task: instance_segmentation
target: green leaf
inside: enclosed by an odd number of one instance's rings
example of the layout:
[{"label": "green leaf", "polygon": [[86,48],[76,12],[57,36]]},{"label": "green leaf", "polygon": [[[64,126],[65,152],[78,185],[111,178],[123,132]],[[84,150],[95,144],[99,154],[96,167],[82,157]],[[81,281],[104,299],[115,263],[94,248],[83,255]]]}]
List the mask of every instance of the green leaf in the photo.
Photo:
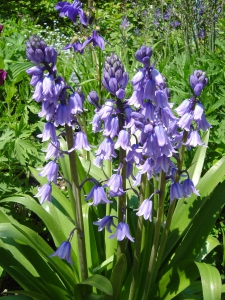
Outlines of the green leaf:
[{"label": "green leaf", "polygon": [[[14,295],[12,296],[5,296],[1,297],[1,300],[31,300],[34,298],[28,297],[30,296],[20,295]],[[9,292],[7,291],[7,293],[11,293]]]},{"label": "green leaf", "polygon": [[[194,156],[191,166],[188,170],[188,174],[194,183],[195,187],[199,181],[204,163],[205,158],[206,154],[207,147],[204,147],[199,145]],[[209,130],[208,130],[202,139],[202,142],[204,142],[206,146],[208,145],[209,135]]]},{"label": "green leaf", "polygon": [[[225,155],[201,178],[196,188],[200,190],[201,198],[197,197],[194,193],[190,198],[179,200],[173,216],[170,231],[165,249],[164,261],[172,249],[178,242],[186,232],[191,222],[195,216],[204,205],[208,198],[207,198],[212,192],[222,179],[225,174]],[[212,212],[219,208],[214,207],[214,202],[211,202]],[[208,220],[206,218],[203,227],[208,224]],[[218,203],[217,198],[215,200],[216,207]],[[211,217],[213,213],[207,212]],[[199,226],[195,230],[197,231]],[[220,196],[220,200],[222,200]]]},{"label": "green leaf", "polygon": [[[225,192],[225,182],[222,182],[215,190],[210,197],[207,197],[204,204],[196,214],[192,216],[188,228],[188,230],[180,243],[180,245],[174,249],[174,254],[172,260],[169,264],[169,268],[170,267],[176,264],[180,261],[191,259],[195,260],[204,245],[206,240],[214,225],[219,215],[224,204]],[[182,214],[180,218],[184,221]]]},{"label": "green leaf", "polygon": [[221,277],[219,271],[214,267],[208,264],[196,262],[195,263],[199,270],[201,278],[202,285],[203,295],[204,300],[221,300]]},{"label": "green leaf", "polygon": [[202,286],[201,281],[194,281],[185,289],[178,295],[173,299],[175,300],[179,300],[190,299],[190,300],[194,299],[198,300],[202,300]]},{"label": "green leaf", "polygon": [[113,262],[113,258],[115,257],[112,256],[106,260],[100,264],[100,265],[93,269],[93,273],[102,272],[109,264]]},{"label": "green leaf", "polygon": [[[52,195],[58,203],[57,206],[58,204],[61,208],[61,212],[62,211],[64,210],[67,215],[72,219],[73,219],[73,213],[71,210],[71,206],[69,201],[58,187],[53,184],[52,185]],[[46,178],[41,177],[37,174],[40,173],[35,169],[31,167],[28,168],[31,170],[32,174],[38,182],[42,185],[43,185],[48,182]]]},{"label": "green leaf", "polygon": [[92,294],[88,294],[85,299],[86,300],[103,300],[104,295],[93,294],[92,292]]},{"label": "green leaf", "polygon": [[194,281],[199,275],[198,269],[197,268],[193,261],[187,261],[180,263],[175,266],[162,276],[159,281],[155,284],[153,288],[150,292],[149,297],[148,299],[157,300],[170,300],[172,299],[190,285],[190,283]]},{"label": "green leaf", "polygon": [[[42,294],[37,293],[32,291],[14,290],[15,291],[10,291],[8,292],[7,290],[7,293],[14,293],[26,296],[24,298],[20,298],[25,300],[27,299],[42,300],[48,300],[51,298],[46,297]],[[15,300],[18,298],[13,299]],[[29,297],[26,297],[27,296]],[[31,297],[33,298],[30,298]]]},{"label": "green leaf", "polygon": [[89,268],[89,274],[91,274],[94,272],[91,270],[99,265],[99,251],[101,251],[97,248],[95,234],[94,236],[93,223],[93,211],[92,213],[93,208],[85,203],[82,207],[83,213],[83,218],[85,237],[85,242],[87,257],[87,261]]},{"label": "green leaf", "polygon": [[33,144],[28,140],[20,139],[21,138],[16,138],[15,143],[15,149],[16,157],[22,165],[25,165],[27,161],[29,158],[28,153],[32,153],[32,152],[36,153],[37,151],[37,150]]},{"label": "green leaf", "polygon": [[94,287],[98,289],[108,295],[112,295],[113,294],[113,290],[111,282],[106,278],[103,276],[98,274],[94,274],[94,275],[88,278],[80,283],[79,284],[89,285]]},{"label": "green leaf", "polygon": [[67,287],[67,290],[73,289],[74,284],[78,281],[78,275],[76,275],[77,269],[74,273],[70,266],[66,264],[63,260],[59,259],[55,260],[53,258],[49,259],[49,254],[53,253],[53,249],[35,232],[29,228],[19,224],[19,226],[15,225],[13,225],[23,236],[20,235],[20,239],[25,243],[31,246],[43,256],[44,256],[55,273],[58,274],[61,279]]},{"label": "green leaf", "polygon": [[105,295],[104,300],[116,300],[118,297],[121,291],[124,278],[127,267],[127,263],[126,256],[123,254],[121,254],[117,260],[117,261],[111,275],[110,281],[112,285],[113,289],[113,294],[114,295],[110,296]]},{"label": "green leaf", "polygon": [[[49,254],[53,253],[53,250],[47,251],[45,252],[46,247],[44,241],[42,242],[40,236],[38,243],[35,244],[35,241],[31,239],[35,234],[28,228],[24,226],[20,225],[20,227],[12,226],[14,225],[8,223],[4,224],[0,224],[0,236],[5,247],[12,253],[15,258],[21,265],[11,264],[11,273],[13,276],[16,269],[19,273],[23,272],[25,276],[34,276],[33,283],[34,281],[35,286],[39,286],[41,291],[47,295],[51,295],[54,296],[54,299],[60,299],[66,295],[70,290],[72,294],[73,288],[69,286],[69,281],[67,277],[68,270],[67,265],[66,267],[64,263],[64,269],[62,273],[62,268],[58,269],[61,264],[54,265],[54,261],[50,258],[49,259]],[[58,275],[63,273],[64,279],[63,277],[61,281],[58,276]],[[62,283],[63,280],[66,284],[67,289]],[[25,231],[28,231],[28,236],[30,240],[27,237]],[[0,259],[0,264],[5,263]],[[23,282],[21,286],[25,288]],[[23,270],[23,266],[25,266],[25,270]],[[30,275],[26,275],[28,271]],[[32,286],[29,290],[33,290]],[[35,237],[38,237],[37,233]],[[49,250],[51,248],[48,246]],[[67,269],[67,273],[65,271]]]},{"label": "green leaf", "polygon": [[19,203],[25,206],[39,216],[45,224],[52,235],[57,245],[60,245],[62,241],[67,240],[67,237],[63,234],[60,226],[59,225],[49,213],[45,211],[45,209],[32,198],[28,196],[24,197],[21,197],[17,196],[15,197],[11,197],[0,200],[0,202],[12,202]]},{"label": "green leaf", "polygon": [[12,73],[12,78],[14,83],[16,83],[20,81],[26,73],[25,72],[27,69],[33,66],[33,64],[29,62],[17,62],[17,63],[10,65],[10,70]]},{"label": "green leaf", "polygon": [[197,257],[196,260],[199,261],[203,260],[210,252],[218,246],[221,246],[220,242],[214,237],[212,236],[208,236],[208,237],[204,245],[200,251],[200,252]]}]

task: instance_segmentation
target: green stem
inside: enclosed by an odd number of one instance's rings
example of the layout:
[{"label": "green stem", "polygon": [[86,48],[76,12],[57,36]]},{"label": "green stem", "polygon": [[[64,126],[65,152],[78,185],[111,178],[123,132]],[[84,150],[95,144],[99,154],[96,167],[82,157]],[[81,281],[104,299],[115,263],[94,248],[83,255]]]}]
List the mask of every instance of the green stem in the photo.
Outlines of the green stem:
[{"label": "green stem", "polygon": [[155,230],[153,244],[150,259],[149,265],[145,286],[144,292],[142,300],[144,300],[148,299],[148,294],[150,289],[151,283],[153,277],[153,273],[155,266],[156,258],[158,247],[160,235],[160,231],[163,220],[164,206],[165,193],[166,181],[166,174],[163,170],[161,173],[160,180],[159,198],[159,202],[157,216],[155,227]]},{"label": "green stem", "polygon": [[102,92],[102,55],[100,47],[99,48],[99,54],[98,52],[99,56],[98,58],[99,60],[98,77],[99,89],[99,93],[100,105],[103,105]]},{"label": "green stem", "polygon": [[[163,232],[161,240],[158,251],[158,254],[156,259],[155,270],[153,273],[152,284],[155,282],[158,272],[161,261],[164,251],[166,244],[173,215],[177,200],[178,199],[174,199],[173,203],[169,206],[166,222]],[[180,150],[178,162],[178,169],[176,175],[175,181],[178,182],[179,182],[180,178],[180,172],[182,169],[184,159],[184,155],[186,147],[187,146],[183,145],[182,146]],[[183,138],[183,142],[186,142],[188,133],[187,131],[184,131]]]},{"label": "green stem", "polygon": [[[140,259],[141,245],[142,241],[143,221],[143,216],[142,216],[138,218],[137,228],[136,232],[135,243],[134,260],[133,265],[133,271],[132,280],[130,288],[129,300],[133,300],[135,295],[136,284],[139,276]],[[145,193],[147,177],[147,173],[143,174],[142,175],[140,189],[139,206],[141,205],[145,198]]]},{"label": "green stem", "polygon": [[[76,155],[75,151],[74,151],[70,153],[69,157],[70,163],[71,181],[73,197],[72,206],[77,228],[79,228],[80,232],[77,236],[78,244],[78,251],[80,267],[81,277],[82,281],[86,279],[88,276],[87,262],[85,246],[85,238],[84,234],[83,215],[82,210],[81,195],[79,186],[79,182],[77,168]],[[65,125],[68,149],[71,149],[73,145],[73,134],[72,127]]]},{"label": "green stem", "polygon": [[[125,160],[124,160],[126,156],[126,152],[124,149],[120,148],[119,157],[119,161],[122,162],[123,162],[122,173],[122,174],[123,190],[126,190],[126,164]],[[124,216],[123,210],[126,206],[126,193],[123,194],[123,195],[119,197],[118,206],[118,223],[121,222],[123,222],[123,214]],[[121,254],[125,252],[126,244],[127,244],[125,239],[122,241],[118,242],[117,253],[117,259],[119,258]]]}]

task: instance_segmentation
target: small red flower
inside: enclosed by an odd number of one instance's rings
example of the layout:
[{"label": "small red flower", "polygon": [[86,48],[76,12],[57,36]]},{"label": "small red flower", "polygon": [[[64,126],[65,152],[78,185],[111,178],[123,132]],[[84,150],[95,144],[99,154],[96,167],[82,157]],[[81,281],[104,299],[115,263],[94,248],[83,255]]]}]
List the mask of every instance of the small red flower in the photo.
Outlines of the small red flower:
[{"label": "small red flower", "polygon": [[4,27],[4,25],[0,25],[0,33],[1,33]]}]

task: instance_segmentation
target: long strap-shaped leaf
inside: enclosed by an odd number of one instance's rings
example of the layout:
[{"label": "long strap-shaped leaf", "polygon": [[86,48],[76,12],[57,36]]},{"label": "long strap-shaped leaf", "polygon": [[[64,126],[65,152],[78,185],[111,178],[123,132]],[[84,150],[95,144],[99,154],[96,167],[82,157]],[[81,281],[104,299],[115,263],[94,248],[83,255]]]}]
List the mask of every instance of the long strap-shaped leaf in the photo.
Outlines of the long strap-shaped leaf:
[{"label": "long strap-shaped leaf", "polygon": [[[168,239],[167,244],[165,248],[164,259],[168,256],[172,249],[179,241],[182,237],[187,231],[189,225],[196,214],[197,214],[208,198],[207,198],[212,192],[222,179],[225,174],[225,156],[219,160],[204,176],[199,182],[196,188],[200,190],[201,198],[194,195],[190,198],[184,199],[179,200],[175,211],[171,225],[170,232]],[[212,213],[214,210],[214,204],[212,201]],[[216,199],[216,203],[218,202]]]},{"label": "long strap-shaped leaf", "polygon": [[[182,239],[179,246],[174,251],[174,255],[172,261],[164,268],[167,270],[181,261],[189,259],[195,260],[200,252],[201,248],[205,245],[206,240],[212,229],[219,215],[224,204],[225,194],[225,182],[221,183],[212,194],[211,196],[204,199],[204,205],[200,209],[197,214],[194,215],[192,220],[190,220],[188,228],[186,234]],[[189,212],[191,215],[191,209],[195,210],[194,207],[190,208]],[[178,230],[173,229],[178,235]],[[180,216],[181,220],[183,217],[181,214]],[[179,236],[176,238],[179,239]]]},{"label": "long strap-shaped leaf", "polygon": [[220,300],[221,298],[221,277],[219,271],[214,267],[208,264],[203,263],[195,262],[196,266],[197,266],[200,273],[202,285],[203,295],[204,300]]}]

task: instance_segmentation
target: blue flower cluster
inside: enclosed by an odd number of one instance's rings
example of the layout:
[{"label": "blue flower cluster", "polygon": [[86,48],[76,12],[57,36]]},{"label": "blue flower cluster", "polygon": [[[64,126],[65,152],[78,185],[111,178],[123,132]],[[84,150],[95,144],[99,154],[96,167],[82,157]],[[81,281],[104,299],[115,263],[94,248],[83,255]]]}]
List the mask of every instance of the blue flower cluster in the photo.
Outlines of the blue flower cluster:
[{"label": "blue flower cluster", "polygon": [[[128,190],[124,188],[123,181],[128,179],[132,189],[140,184],[142,175],[146,173],[148,181],[154,178],[158,179],[161,172],[165,172],[167,180],[171,182],[170,187],[170,205],[176,199],[190,197],[193,193],[199,195],[186,170],[178,170],[176,164],[178,148],[183,147],[191,148],[203,144],[200,137],[199,130],[207,130],[211,127],[204,116],[204,108],[200,101],[199,96],[208,82],[205,72],[196,69],[190,77],[190,85],[194,95],[189,99],[184,100],[175,110],[177,117],[172,113],[173,104],[169,102],[170,94],[165,79],[155,67],[155,63],[151,64],[152,48],[144,45],[137,50],[135,57],[142,65],[131,80],[133,91],[132,96],[126,99],[126,89],[129,77],[118,55],[113,53],[105,59],[102,83],[111,96],[101,105],[96,91],[91,91],[87,97],[87,101],[96,108],[92,123],[93,133],[102,132],[103,139],[95,153],[94,164],[100,168],[105,160],[112,160],[117,157],[117,149],[124,151],[125,155],[119,162],[116,172],[103,184],[94,179],[90,178],[94,185],[85,200],[93,200],[88,205],[111,204],[116,197],[122,197]],[[74,91],[56,71],[57,53],[52,46],[47,46],[45,42],[35,35],[27,42],[26,57],[36,65],[26,71],[31,77],[31,84],[34,88],[33,100],[42,104],[42,109],[38,116],[46,119],[43,133],[39,135],[43,142],[50,141],[46,150],[46,160],[50,160],[38,175],[47,177],[48,183],[40,187],[36,197],[40,197],[40,203],[51,201],[52,183],[57,184],[58,167],[57,162],[58,158],[63,155],[70,155],[71,151],[84,149],[90,151],[91,147],[79,122],[79,116],[84,110],[85,95],[79,89]],[[123,219],[115,226],[114,221],[115,216],[108,215],[94,223],[100,232],[104,227],[112,234],[111,226],[116,227],[116,232],[109,237],[112,238],[117,237],[119,242],[125,238],[135,242],[130,233],[129,226],[126,222],[126,207],[123,207]],[[61,16],[66,16],[76,23],[78,15],[82,24],[87,25],[87,19],[78,0],[72,3],[64,2],[59,2],[56,7]],[[56,129],[60,126],[68,126],[74,128],[73,147],[66,152],[60,150],[60,139],[64,132],[57,135]],[[152,195],[161,193],[157,189],[149,198],[144,200],[138,209],[137,216],[144,216],[145,220],[153,221],[153,208]],[[70,236],[69,240],[62,243],[58,249],[52,256],[58,256],[65,259],[71,264],[70,251],[71,253]],[[88,38],[79,49],[81,54],[84,47],[91,42],[102,49],[104,48],[104,41],[95,30],[92,37]],[[122,174],[126,168],[126,179]],[[177,177],[179,171],[182,176]]]}]

